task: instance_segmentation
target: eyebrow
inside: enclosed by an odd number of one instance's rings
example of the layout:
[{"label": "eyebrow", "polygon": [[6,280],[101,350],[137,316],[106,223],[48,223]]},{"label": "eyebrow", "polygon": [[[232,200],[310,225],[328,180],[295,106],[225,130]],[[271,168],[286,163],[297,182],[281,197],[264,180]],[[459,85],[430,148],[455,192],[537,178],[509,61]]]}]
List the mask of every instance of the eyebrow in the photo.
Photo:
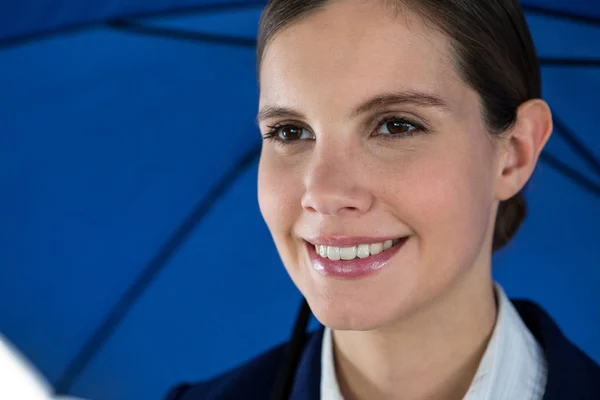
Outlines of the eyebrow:
[{"label": "eyebrow", "polygon": [[304,115],[292,109],[284,107],[268,105],[261,109],[255,121],[259,124],[262,120],[274,118],[289,117],[301,119],[304,119]]},{"label": "eyebrow", "polygon": [[[358,107],[350,116],[357,117],[362,114],[370,112],[374,110],[396,105],[408,105],[437,108],[446,111],[450,109],[449,104],[440,97],[433,93],[410,90],[409,91],[393,92],[378,95],[370,99]],[[268,105],[260,110],[256,119],[257,123],[265,119],[281,117],[289,117],[303,119],[303,114],[290,108]]]},{"label": "eyebrow", "polygon": [[449,104],[439,96],[433,93],[408,90],[410,91],[393,92],[380,95],[374,97],[358,107],[352,114],[353,117],[375,110],[395,105],[410,105],[422,107],[427,107],[438,108],[447,111],[450,109]]}]

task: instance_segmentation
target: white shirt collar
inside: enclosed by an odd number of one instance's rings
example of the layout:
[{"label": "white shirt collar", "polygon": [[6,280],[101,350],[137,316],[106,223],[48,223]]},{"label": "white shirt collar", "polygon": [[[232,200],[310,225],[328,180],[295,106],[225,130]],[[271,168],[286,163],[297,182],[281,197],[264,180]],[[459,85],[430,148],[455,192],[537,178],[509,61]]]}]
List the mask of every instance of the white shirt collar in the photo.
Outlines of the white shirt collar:
[{"label": "white shirt collar", "polygon": [[16,399],[39,400],[77,400],[75,397],[56,397],[51,396],[52,388],[45,378],[28,359],[24,357],[12,343],[0,333],[0,399]]},{"label": "white shirt collar", "polygon": [[[498,301],[498,312],[496,324],[491,338],[469,390],[463,400],[498,400],[511,399],[538,400],[542,399],[545,389],[547,376],[547,365],[543,351],[520,317],[518,313],[500,285],[496,283],[495,288]],[[333,355],[333,338],[330,329],[326,327],[323,336],[321,359],[321,400],[343,400],[336,377]]]}]

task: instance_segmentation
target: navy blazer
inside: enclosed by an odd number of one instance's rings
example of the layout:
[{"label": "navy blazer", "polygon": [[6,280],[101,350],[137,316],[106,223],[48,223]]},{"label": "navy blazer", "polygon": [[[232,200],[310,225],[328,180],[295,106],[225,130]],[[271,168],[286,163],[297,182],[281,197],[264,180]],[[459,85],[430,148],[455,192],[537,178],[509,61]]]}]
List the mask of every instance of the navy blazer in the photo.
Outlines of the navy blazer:
[{"label": "navy blazer", "polygon": [[[522,300],[512,301],[526,325],[543,348],[548,364],[548,376],[544,400],[600,400],[600,367],[563,335],[559,328],[546,312],[533,302]],[[167,395],[166,400],[199,400],[270,399],[273,387],[284,359],[286,347],[284,343],[260,355],[246,363],[211,380],[194,385],[184,384],[175,388]],[[290,397],[291,400],[315,400],[320,398],[321,361],[321,345],[324,328],[322,327],[309,335],[298,365]]]}]

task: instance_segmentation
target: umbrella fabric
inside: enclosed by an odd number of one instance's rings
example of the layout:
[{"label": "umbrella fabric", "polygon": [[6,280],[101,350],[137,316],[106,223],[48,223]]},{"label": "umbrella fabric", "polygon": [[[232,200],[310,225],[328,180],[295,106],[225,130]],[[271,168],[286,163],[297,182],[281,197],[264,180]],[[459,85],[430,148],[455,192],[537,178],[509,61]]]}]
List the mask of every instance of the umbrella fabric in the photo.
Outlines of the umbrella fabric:
[{"label": "umbrella fabric", "polygon": [[[58,391],[95,399],[158,399],[175,382],[211,377],[288,338],[301,297],[283,268],[256,204],[256,179],[260,137],[254,121],[258,97],[254,49],[257,25],[263,2],[234,1],[116,0],[85,4],[64,0],[32,2],[28,9],[9,1],[0,5],[0,295],[0,331],[30,359]],[[600,92],[600,8],[595,1],[536,0],[523,2],[543,65],[544,96],[554,109],[557,128],[526,192],[531,212],[516,240],[495,256],[494,274],[510,296],[534,299],[550,312],[569,338],[600,362],[600,303],[597,290],[600,280],[597,228],[600,222],[600,138],[596,94]]]}]

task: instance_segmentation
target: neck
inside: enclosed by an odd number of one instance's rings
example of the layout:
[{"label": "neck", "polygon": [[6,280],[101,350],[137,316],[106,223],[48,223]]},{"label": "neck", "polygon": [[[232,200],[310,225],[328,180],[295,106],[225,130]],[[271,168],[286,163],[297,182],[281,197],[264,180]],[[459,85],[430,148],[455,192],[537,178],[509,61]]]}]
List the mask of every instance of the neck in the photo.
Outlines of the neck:
[{"label": "neck", "polygon": [[333,331],[334,355],[337,377],[342,394],[346,400],[369,400],[398,398],[415,399],[462,399],[468,390],[482,358],[494,328],[496,319],[496,306],[492,279],[488,268],[481,268],[477,277],[477,270],[472,271],[446,293],[414,314],[404,319],[393,326],[371,331]]}]

